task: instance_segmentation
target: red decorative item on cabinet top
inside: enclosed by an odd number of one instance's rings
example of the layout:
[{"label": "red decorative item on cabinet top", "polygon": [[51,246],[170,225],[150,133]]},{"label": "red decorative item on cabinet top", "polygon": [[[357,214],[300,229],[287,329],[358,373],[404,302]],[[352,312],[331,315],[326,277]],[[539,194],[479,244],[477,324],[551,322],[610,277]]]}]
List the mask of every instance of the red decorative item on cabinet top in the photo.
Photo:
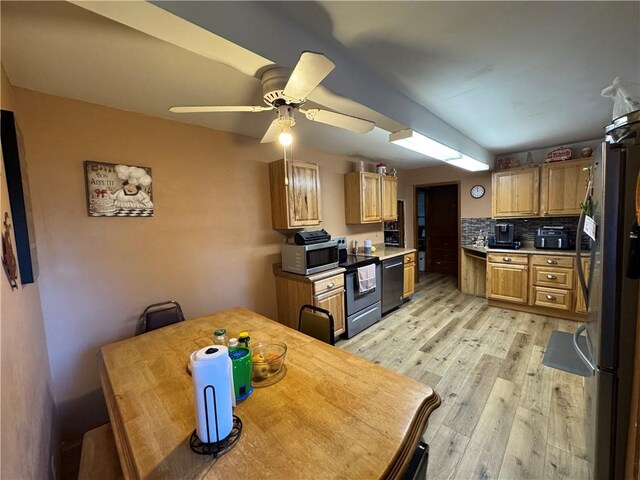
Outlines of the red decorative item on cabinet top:
[{"label": "red decorative item on cabinet top", "polygon": [[571,159],[572,155],[572,150],[569,148],[562,147],[551,151],[548,153],[545,159],[545,163],[549,163],[567,160]]}]

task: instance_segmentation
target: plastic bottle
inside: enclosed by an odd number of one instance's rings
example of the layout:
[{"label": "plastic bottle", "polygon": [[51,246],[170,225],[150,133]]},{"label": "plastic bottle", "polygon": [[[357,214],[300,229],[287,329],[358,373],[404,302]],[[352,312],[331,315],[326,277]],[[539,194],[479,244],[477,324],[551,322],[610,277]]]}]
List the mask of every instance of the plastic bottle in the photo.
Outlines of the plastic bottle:
[{"label": "plastic bottle", "polygon": [[238,336],[238,340],[240,345],[246,347],[244,348],[249,348],[249,343],[250,339],[249,332],[247,331],[242,331],[244,332],[240,332]]}]

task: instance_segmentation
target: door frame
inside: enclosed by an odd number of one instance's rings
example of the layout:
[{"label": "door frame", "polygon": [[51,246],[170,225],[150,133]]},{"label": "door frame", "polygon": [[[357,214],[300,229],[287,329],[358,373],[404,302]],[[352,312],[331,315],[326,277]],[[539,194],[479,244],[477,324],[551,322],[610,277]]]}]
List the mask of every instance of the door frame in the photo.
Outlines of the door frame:
[{"label": "door frame", "polygon": [[[417,251],[418,240],[417,209],[418,205],[417,198],[418,189],[427,189],[431,187],[446,186],[456,185],[458,194],[457,211],[457,246],[456,250],[457,254],[457,288],[461,289],[461,203],[461,181],[457,181],[439,182],[416,185],[413,186],[413,197],[414,207],[412,220],[414,229],[413,233],[414,245]],[[415,275],[417,282],[419,279],[418,259],[416,257],[415,268],[416,273]],[[419,252],[417,254],[419,257]]]}]

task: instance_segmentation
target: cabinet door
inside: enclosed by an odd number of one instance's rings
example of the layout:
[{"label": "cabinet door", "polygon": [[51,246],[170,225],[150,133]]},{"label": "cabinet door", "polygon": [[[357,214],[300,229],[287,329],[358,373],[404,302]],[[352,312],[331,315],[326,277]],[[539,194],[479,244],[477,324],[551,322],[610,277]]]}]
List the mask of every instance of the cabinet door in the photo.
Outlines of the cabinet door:
[{"label": "cabinet door", "polygon": [[[575,285],[574,289],[576,300],[575,313],[586,313],[587,309],[585,300],[582,292],[582,288],[577,274],[575,276]],[[581,259],[584,273],[587,281],[588,281],[589,276],[590,260],[588,259]]]},{"label": "cabinet door", "polygon": [[381,184],[380,175],[376,174],[363,172],[361,175],[361,221],[364,223],[370,223],[381,222],[382,214],[381,191]]},{"label": "cabinet door", "polygon": [[344,296],[344,290],[340,288],[327,293],[320,295],[314,297],[314,305],[318,307],[323,308],[331,312],[334,320],[334,335],[339,335],[345,331]]},{"label": "cabinet door", "polygon": [[288,199],[289,221],[290,227],[295,227],[317,225],[321,224],[321,213],[320,182],[318,165],[312,163],[292,161],[287,162],[288,170]]},{"label": "cabinet door", "polygon": [[510,265],[487,263],[487,298],[497,300],[515,303],[526,304],[527,300],[528,280],[528,267],[524,265]]},{"label": "cabinet door", "polygon": [[566,161],[543,165],[541,183],[541,212],[543,216],[557,216],[580,215],[580,204],[584,199],[588,178],[588,172],[585,168],[591,166],[591,160],[584,160]]},{"label": "cabinet door", "polygon": [[415,288],[414,274],[415,266],[414,261],[409,263],[405,263],[404,268],[404,285],[403,298],[407,298],[414,294]]},{"label": "cabinet door", "polygon": [[382,220],[397,220],[398,213],[397,212],[397,190],[398,186],[397,182],[397,178],[389,176],[382,176]]},{"label": "cabinet door", "polygon": [[539,184],[540,170],[538,166],[531,168],[526,168],[510,171],[503,171],[494,173],[492,184],[493,193],[492,198],[492,211],[493,217],[516,217],[537,216],[539,211]]}]

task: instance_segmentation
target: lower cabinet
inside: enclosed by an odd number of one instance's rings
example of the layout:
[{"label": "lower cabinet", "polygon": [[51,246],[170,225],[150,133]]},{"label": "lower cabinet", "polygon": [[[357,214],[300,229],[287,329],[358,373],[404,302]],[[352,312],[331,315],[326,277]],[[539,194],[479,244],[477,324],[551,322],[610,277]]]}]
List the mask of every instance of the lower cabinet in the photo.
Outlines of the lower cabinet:
[{"label": "lower cabinet", "polygon": [[406,254],[404,257],[404,279],[403,298],[405,299],[413,295],[415,291],[415,251],[414,253]]},{"label": "lower cabinet", "polygon": [[487,262],[487,298],[497,300],[523,304],[527,304],[528,278],[528,267],[525,265],[493,263]]},{"label": "lower cabinet", "polygon": [[308,276],[298,275],[282,271],[278,265],[274,265],[274,272],[276,279],[276,287],[278,314],[276,321],[297,330],[300,310],[303,305],[308,304],[323,308],[331,312],[334,320],[334,335],[343,334],[345,329],[344,280],[344,269],[340,268]]}]

